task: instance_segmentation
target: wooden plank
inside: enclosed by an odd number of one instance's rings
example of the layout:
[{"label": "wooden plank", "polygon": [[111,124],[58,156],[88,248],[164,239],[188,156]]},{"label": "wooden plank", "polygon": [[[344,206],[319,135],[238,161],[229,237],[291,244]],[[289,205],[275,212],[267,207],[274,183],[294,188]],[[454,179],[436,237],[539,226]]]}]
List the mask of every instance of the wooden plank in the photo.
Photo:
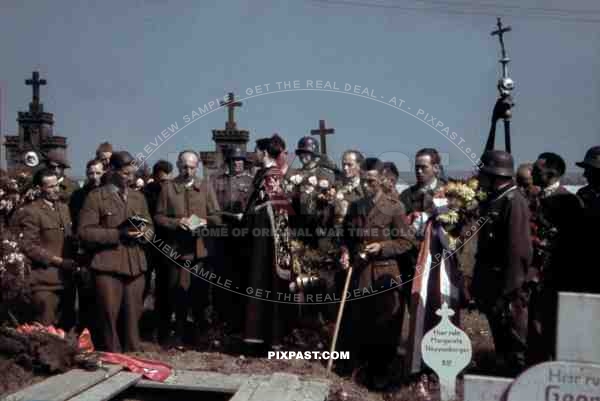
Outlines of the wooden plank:
[{"label": "wooden plank", "polygon": [[249,401],[292,401],[296,392],[300,389],[301,385],[299,378],[295,375],[283,373],[274,373],[269,381],[263,381],[248,400]]},{"label": "wooden plank", "polygon": [[505,400],[507,390],[513,382],[513,379],[509,378],[477,375],[464,375],[464,392],[463,401],[501,401]]},{"label": "wooden plank", "polygon": [[600,364],[600,346],[598,346],[598,341],[600,334],[600,294],[567,293],[562,291],[559,295],[558,320],[556,350],[556,359],[560,361],[565,361],[582,362]]},{"label": "wooden plank", "polygon": [[293,395],[290,401],[325,401],[329,394],[330,382],[328,381],[306,380],[308,381],[301,381],[301,386]]},{"label": "wooden plank", "polygon": [[[172,375],[163,382],[157,382],[146,380],[141,380],[134,386],[141,388],[169,389],[176,390],[183,390],[213,392],[229,393],[234,394],[245,383],[250,379],[251,375],[235,374],[227,375],[219,373],[206,371],[174,370]],[[270,376],[252,376],[258,379],[267,380]]]},{"label": "wooden plank", "polygon": [[53,376],[43,381],[4,398],[4,401],[34,401],[38,400],[49,401],[65,401],[95,385],[113,376],[123,369],[117,365],[107,365],[107,370],[99,369],[95,371],[87,371],[79,369],[74,369],[63,374]]},{"label": "wooden plank", "polygon": [[250,378],[247,382],[244,383],[229,401],[247,401],[251,399],[254,395],[259,387],[264,381],[264,380],[254,378]]},{"label": "wooden plank", "polygon": [[142,378],[141,374],[130,372],[121,372],[68,400],[70,401],[106,401],[119,394],[134,384]]}]

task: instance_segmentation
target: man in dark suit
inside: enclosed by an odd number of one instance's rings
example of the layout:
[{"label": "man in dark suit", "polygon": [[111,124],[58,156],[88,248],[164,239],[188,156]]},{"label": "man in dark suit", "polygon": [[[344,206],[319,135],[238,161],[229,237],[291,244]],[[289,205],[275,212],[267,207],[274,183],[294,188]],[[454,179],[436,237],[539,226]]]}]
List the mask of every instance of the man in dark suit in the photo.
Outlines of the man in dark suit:
[{"label": "man in dark suit", "polygon": [[562,237],[571,232],[574,224],[580,224],[580,220],[574,216],[580,216],[583,210],[583,205],[577,197],[560,184],[560,180],[566,169],[566,165],[562,157],[554,153],[546,152],[539,155],[533,166],[532,172],[533,184],[540,188],[532,209],[533,234],[532,243],[534,252],[530,274],[531,283],[529,342],[529,364],[535,364],[552,359],[555,351],[557,303],[559,286],[562,279],[564,266],[560,267],[558,271],[553,271],[559,266],[553,266],[551,258],[563,257],[559,254],[558,243],[568,239]]},{"label": "man in dark suit", "polygon": [[403,191],[399,197],[406,210],[407,216],[415,212],[425,212],[430,214],[433,209],[433,195],[444,185],[444,181],[440,177],[441,171],[441,159],[437,150],[430,148],[424,148],[417,152],[415,158],[415,166],[416,184],[411,186]]}]

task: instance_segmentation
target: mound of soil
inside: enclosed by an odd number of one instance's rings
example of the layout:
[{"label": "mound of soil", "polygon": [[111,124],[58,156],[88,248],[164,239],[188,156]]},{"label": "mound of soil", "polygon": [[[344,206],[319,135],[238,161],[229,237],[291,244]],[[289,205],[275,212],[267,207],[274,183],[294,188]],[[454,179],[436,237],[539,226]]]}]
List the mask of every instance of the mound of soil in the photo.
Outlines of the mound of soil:
[{"label": "mound of soil", "polygon": [[12,392],[32,384],[54,374],[63,373],[75,367],[81,368],[92,369],[96,368],[96,360],[93,354],[85,355],[79,353],[76,336],[68,336],[64,339],[54,335],[42,332],[34,332],[26,334],[21,333],[11,328],[0,327],[0,373],[0,394]]}]

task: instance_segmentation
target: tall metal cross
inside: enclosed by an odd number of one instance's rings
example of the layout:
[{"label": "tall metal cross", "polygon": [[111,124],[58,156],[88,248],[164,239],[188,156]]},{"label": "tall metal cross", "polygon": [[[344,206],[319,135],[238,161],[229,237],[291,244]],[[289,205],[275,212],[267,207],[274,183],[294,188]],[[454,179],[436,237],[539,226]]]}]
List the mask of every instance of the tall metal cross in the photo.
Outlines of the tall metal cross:
[{"label": "tall metal cross", "polygon": [[241,107],[243,103],[239,101],[235,102],[235,96],[233,92],[229,92],[228,95],[228,101],[226,102],[221,101],[221,106],[226,106],[228,109],[228,120],[226,123],[226,129],[236,129],[236,123],[234,117],[234,111],[236,107]]},{"label": "tall metal cross", "polygon": [[334,128],[326,128],[325,120],[320,120],[319,123],[319,129],[313,130],[311,130],[311,135],[318,135],[320,136],[321,148],[321,153],[324,155],[328,154],[327,153],[326,140],[326,135],[332,134],[336,133]]},{"label": "tall metal cross", "polygon": [[503,37],[504,33],[512,30],[510,26],[503,27],[500,16],[497,19],[497,25],[498,29],[490,33],[493,36],[498,36],[501,47],[502,57],[499,61],[502,65],[502,78],[508,78],[508,72],[507,65],[510,61],[506,54],[506,51]]},{"label": "tall metal cross", "polygon": [[47,83],[45,79],[39,79],[39,72],[37,71],[33,71],[32,74],[32,78],[30,79],[26,79],[25,84],[29,86],[32,86],[33,92],[33,98],[32,103],[35,109],[39,104],[39,89],[41,85],[46,85]]}]

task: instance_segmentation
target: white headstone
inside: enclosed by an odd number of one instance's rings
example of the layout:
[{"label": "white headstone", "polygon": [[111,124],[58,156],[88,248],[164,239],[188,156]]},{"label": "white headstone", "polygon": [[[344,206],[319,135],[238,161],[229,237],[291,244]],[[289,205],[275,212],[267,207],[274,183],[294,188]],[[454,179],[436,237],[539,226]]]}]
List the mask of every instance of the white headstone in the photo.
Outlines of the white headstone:
[{"label": "white headstone", "polygon": [[566,293],[561,292],[559,295],[558,320],[556,350],[556,360],[567,361],[586,362],[600,364],[600,294]]},{"label": "white headstone", "polygon": [[[556,349],[557,359],[564,362],[549,362],[531,367],[514,381],[508,394],[507,401],[534,401],[538,400],[551,401],[600,401],[600,294],[568,293],[560,292],[559,295],[558,320]],[[496,401],[501,400],[509,379],[489,376],[485,377],[470,375],[464,375],[464,401]]]},{"label": "white headstone", "polygon": [[464,390],[463,401],[505,401],[504,395],[514,380],[515,379],[489,376],[473,375],[464,374]]},{"label": "white headstone", "polygon": [[442,308],[436,311],[436,315],[441,316],[441,321],[423,337],[421,344],[421,349],[423,360],[438,376],[440,384],[441,400],[448,401],[456,399],[456,376],[470,363],[472,355],[472,348],[470,340],[466,333],[456,326],[450,321],[449,317],[454,315],[454,311],[448,308],[447,303],[443,303]]},{"label": "white headstone", "polygon": [[515,379],[508,392],[507,401],[600,401],[600,365],[571,362],[548,362],[531,367]]}]

